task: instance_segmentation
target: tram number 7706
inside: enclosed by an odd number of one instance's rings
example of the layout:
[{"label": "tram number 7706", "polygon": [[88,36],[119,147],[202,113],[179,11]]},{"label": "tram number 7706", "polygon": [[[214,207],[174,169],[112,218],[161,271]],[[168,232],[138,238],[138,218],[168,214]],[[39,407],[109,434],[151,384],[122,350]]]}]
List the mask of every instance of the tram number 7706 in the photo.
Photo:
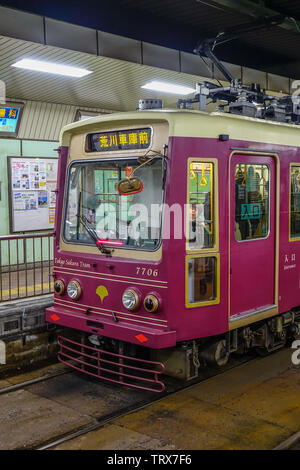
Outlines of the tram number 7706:
[{"label": "tram number 7706", "polygon": [[156,277],[158,276],[158,269],[144,268],[138,266],[137,268],[136,266],[136,274],[138,275],[140,274],[144,276],[144,275]]}]

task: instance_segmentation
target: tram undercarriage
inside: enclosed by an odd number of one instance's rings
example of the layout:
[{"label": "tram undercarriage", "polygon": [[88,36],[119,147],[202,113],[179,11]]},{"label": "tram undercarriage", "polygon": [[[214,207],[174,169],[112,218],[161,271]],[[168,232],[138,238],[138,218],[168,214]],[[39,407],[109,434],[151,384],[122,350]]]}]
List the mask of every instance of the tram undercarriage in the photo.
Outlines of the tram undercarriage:
[{"label": "tram undercarriage", "polygon": [[160,392],[164,391],[165,386],[161,379],[162,374],[186,381],[197,378],[202,370],[207,366],[220,368],[226,365],[232,353],[244,354],[253,349],[260,355],[266,355],[285,346],[300,334],[300,307],[278,316],[233,330],[223,335],[206,339],[186,341],[177,344],[176,348],[156,349],[151,349],[93,334],[82,333],[80,342],[59,336],[58,342],[60,349],[58,355],[60,361],[76,369],[103,380],[145,390]]}]

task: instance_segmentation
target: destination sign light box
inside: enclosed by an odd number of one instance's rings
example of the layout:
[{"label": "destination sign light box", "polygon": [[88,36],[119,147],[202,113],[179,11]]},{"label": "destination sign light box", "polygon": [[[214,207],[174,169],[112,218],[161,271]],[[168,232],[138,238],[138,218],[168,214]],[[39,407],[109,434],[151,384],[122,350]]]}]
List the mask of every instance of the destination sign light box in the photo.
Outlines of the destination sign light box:
[{"label": "destination sign light box", "polygon": [[145,149],[149,147],[151,142],[151,128],[144,128],[142,129],[124,130],[91,134],[89,134],[88,139],[88,150],[91,152],[96,152],[117,151],[124,150],[141,149]]},{"label": "destination sign light box", "polygon": [[9,136],[16,137],[18,130],[21,118],[22,106],[18,105],[9,106],[0,104],[0,136]]}]

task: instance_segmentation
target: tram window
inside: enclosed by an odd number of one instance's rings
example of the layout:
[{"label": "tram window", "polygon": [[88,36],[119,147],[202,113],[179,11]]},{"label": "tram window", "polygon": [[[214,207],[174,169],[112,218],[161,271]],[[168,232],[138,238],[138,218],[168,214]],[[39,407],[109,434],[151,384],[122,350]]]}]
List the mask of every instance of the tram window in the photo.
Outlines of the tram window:
[{"label": "tram window", "polygon": [[[130,248],[144,250],[155,250],[159,247],[161,238],[161,221],[164,190],[165,161],[161,158],[157,157],[150,163],[137,170],[136,174],[143,182],[143,190],[136,194],[125,196],[118,193],[117,186],[119,181],[129,176],[140,164],[136,158],[74,163],[70,166],[67,197],[67,205],[65,214],[64,239],[70,243],[93,244],[93,241],[86,228],[79,220],[84,220],[100,239],[107,241],[107,246],[111,242],[117,241],[118,248]],[[153,211],[153,207],[158,209]]]},{"label": "tram window", "polygon": [[215,257],[198,257],[196,258],[190,258],[188,261],[188,297],[189,303],[195,303],[209,301],[216,299],[216,262],[217,262]]},{"label": "tram window", "polygon": [[291,166],[290,171],[290,234],[291,238],[300,238],[300,166]]},{"label": "tram window", "polygon": [[270,186],[270,173],[268,165],[258,164],[249,164],[239,163],[235,169],[235,237],[237,241],[257,239],[267,237],[269,229],[269,208]]},{"label": "tram window", "polygon": [[190,163],[188,178],[189,178],[188,211],[188,239],[189,249],[192,250],[210,248],[214,246],[215,229],[214,228],[214,210],[213,189],[214,167],[212,163],[195,161]]}]

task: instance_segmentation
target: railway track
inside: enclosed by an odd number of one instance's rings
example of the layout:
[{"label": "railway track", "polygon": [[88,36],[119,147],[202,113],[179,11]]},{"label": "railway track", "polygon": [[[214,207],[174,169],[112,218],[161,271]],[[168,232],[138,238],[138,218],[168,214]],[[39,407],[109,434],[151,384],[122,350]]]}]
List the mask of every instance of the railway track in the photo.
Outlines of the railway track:
[{"label": "railway track", "polygon": [[120,411],[104,417],[97,417],[98,423],[86,427],[77,431],[71,433],[56,440],[47,443],[34,449],[35,450],[48,450],[74,438],[81,436],[88,433],[99,429],[105,425],[132,412],[138,411],[150,405],[155,402],[160,400],[171,394],[165,393],[158,398],[148,401],[141,405],[129,407]]},{"label": "railway track", "polygon": [[40,377],[26,381],[22,382],[6,387],[0,388],[0,395],[2,395],[17,391],[38,383],[39,383],[64,375],[72,373],[74,373],[74,371],[70,370],[66,370],[64,371],[60,371],[56,373],[50,374],[46,374]]},{"label": "railway track", "polygon": [[246,363],[252,361],[259,361],[263,360],[263,357],[247,357],[249,358],[242,357],[239,362],[228,366],[222,370],[217,370],[207,376],[207,377],[199,379],[184,385],[180,384],[174,387],[173,383],[170,388],[166,387],[166,391],[160,394],[159,396],[155,395],[152,399],[127,407],[105,416],[100,416],[96,417],[97,423],[82,428],[74,431],[49,442],[47,442],[34,448],[34,450],[47,450],[55,447],[68,441],[89,433],[89,432],[97,430],[119,418],[120,418],[130,413],[138,411],[149,406],[154,403],[158,402],[169,396],[173,395],[180,392],[185,389],[189,389],[207,381],[217,375],[223,374],[232,369],[240,367]]},{"label": "railway track", "polygon": [[[78,410],[78,402],[84,400],[85,408],[80,411],[84,414],[88,414],[91,420],[85,424],[75,421],[70,429],[63,431],[58,420],[52,435],[47,436],[42,433],[39,440],[35,443],[26,441],[24,447],[29,449],[40,450],[52,449],[66,442],[102,428],[106,425],[129,414],[143,409],[169,396],[174,395],[185,389],[191,389],[200,383],[204,383],[218,375],[222,375],[233,369],[238,369],[250,363],[261,362],[266,358],[249,355],[233,359],[223,370],[205,369],[201,378],[187,384],[166,380],[166,391],[159,395],[143,395],[139,393],[134,396],[132,402],[128,406],[128,397],[130,390],[123,388],[116,391],[116,387],[103,386],[103,382],[88,379],[84,376],[85,385],[77,388],[78,380],[82,381],[84,377],[71,369],[62,370],[0,389],[0,395],[4,396],[13,392],[24,389],[33,394],[30,400],[34,401],[34,397],[44,397],[50,399],[55,406],[66,402],[69,410],[75,417]],[[300,432],[279,445],[276,450],[292,448],[300,437]],[[93,411],[88,405],[89,395],[93,397],[94,403],[98,403],[98,397],[103,399],[105,407],[94,406]],[[63,402],[61,398],[64,390],[68,390],[68,400]],[[110,398],[113,394],[115,398],[114,404],[111,408]],[[73,391],[77,394],[74,406]],[[45,381],[50,381],[50,385],[42,385]],[[15,449],[21,448],[19,444]],[[60,429],[60,434],[56,432]],[[68,373],[69,377],[65,378]]]}]

